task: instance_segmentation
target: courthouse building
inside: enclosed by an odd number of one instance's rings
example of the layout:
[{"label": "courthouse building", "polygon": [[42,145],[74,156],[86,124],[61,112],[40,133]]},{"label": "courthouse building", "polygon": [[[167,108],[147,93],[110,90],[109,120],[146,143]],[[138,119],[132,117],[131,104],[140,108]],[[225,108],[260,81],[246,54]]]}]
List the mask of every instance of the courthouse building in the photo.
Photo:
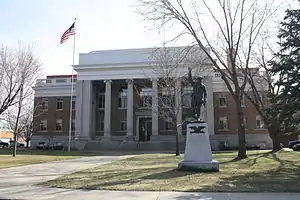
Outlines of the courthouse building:
[{"label": "courthouse building", "polygon": [[[95,51],[79,54],[79,64],[75,66],[76,75],[72,81],[70,75],[61,75],[47,76],[46,79],[37,80],[35,87],[35,103],[38,113],[34,118],[35,124],[41,124],[35,128],[31,143],[33,147],[40,141],[62,142],[67,145],[68,139],[70,108],[71,86],[73,80],[74,86],[72,108],[72,145],[81,149],[118,149],[131,150],[135,149],[168,150],[174,149],[176,128],[180,134],[181,147],[184,148],[185,134],[185,121],[190,117],[191,109],[191,87],[183,84],[179,81],[175,88],[181,88],[182,93],[174,92],[175,104],[180,105],[175,123],[183,125],[178,127],[174,126],[174,119],[160,115],[159,97],[164,94],[165,88],[161,88],[159,82],[165,76],[157,72],[158,69],[162,70],[163,59],[154,53],[163,51],[152,48],[144,48],[142,49],[130,49]],[[204,117],[208,125],[208,131],[210,135],[212,149],[218,149],[220,143],[225,142],[233,147],[237,147],[237,122],[234,101],[220,75],[212,70],[212,65],[204,55],[198,51],[199,55],[193,57],[198,59],[197,63],[184,60],[177,63],[177,74],[187,76],[188,66],[194,65],[193,76],[197,76],[197,67],[205,70],[201,71],[207,91],[207,102]],[[247,144],[265,145],[270,146],[271,142],[263,122],[253,106],[245,97],[242,102],[245,113],[246,137]],[[168,47],[169,52],[176,52],[183,51],[184,47]],[[165,65],[170,66],[175,63],[171,62]]]}]

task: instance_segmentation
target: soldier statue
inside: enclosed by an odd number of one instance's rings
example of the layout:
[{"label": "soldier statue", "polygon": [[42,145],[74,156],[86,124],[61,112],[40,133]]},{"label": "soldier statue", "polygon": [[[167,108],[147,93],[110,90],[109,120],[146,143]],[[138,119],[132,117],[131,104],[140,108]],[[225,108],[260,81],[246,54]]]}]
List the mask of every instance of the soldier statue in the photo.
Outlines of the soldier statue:
[{"label": "soldier statue", "polygon": [[194,81],[191,73],[192,69],[190,68],[188,68],[188,78],[189,82],[193,88],[192,99],[192,103],[193,117],[198,120],[203,120],[199,118],[201,117],[201,110],[203,104],[205,107],[206,102],[207,94],[205,85],[202,82],[203,78],[201,77],[196,77]]}]

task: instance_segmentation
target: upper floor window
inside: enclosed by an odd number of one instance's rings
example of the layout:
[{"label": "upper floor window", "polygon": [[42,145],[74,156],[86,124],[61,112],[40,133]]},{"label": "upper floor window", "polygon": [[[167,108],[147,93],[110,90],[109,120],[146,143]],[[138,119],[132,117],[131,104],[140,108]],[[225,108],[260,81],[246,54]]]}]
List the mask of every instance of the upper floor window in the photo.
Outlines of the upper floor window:
[{"label": "upper floor window", "polygon": [[219,107],[227,107],[227,97],[226,93],[219,93],[218,96],[218,101]]},{"label": "upper floor window", "polygon": [[123,89],[123,90],[119,92],[118,105],[119,108],[127,108],[127,89]]},{"label": "upper floor window", "polygon": [[185,89],[184,87],[182,98],[182,106],[188,108],[192,107],[191,106],[191,103],[192,99],[191,95],[193,91],[193,88],[191,87],[186,87]]},{"label": "upper floor window", "polygon": [[98,95],[98,108],[100,109],[104,109],[105,107],[105,94],[101,93],[99,94]]},{"label": "upper floor window", "polygon": [[220,78],[221,76],[222,75],[218,72],[214,73],[214,74],[216,78]]},{"label": "upper floor window", "polygon": [[142,88],[141,92],[140,93],[141,101],[140,103],[141,107],[151,107],[152,103],[152,89],[150,88]]},{"label": "upper floor window", "polygon": [[47,131],[47,120],[41,120],[40,123],[40,130],[43,131]]},{"label": "upper floor window", "polygon": [[42,98],[41,103],[41,110],[44,111],[48,111],[48,98]]},{"label": "upper floor window", "polygon": [[227,130],[228,128],[228,121],[227,117],[220,117],[219,122],[219,129],[223,130]]},{"label": "upper floor window", "polygon": [[67,79],[56,79],[56,83],[66,83],[67,81]]},{"label": "upper floor window", "polygon": [[160,103],[162,107],[168,108],[172,106],[173,105],[175,105],[175,93],[174,88],[168,87],[170,88],[165,88],[162,90],[161,97],[158,99],[160,99]]},{"label": "upper floor window", "polygon": [[260,116],[256,116],[256,128],[259,129],[264,129],[264,123],[261,117]]},{"label": "upper floor window", "polygon": [[56,110],[63,110],[63,98],[57,98],[56,103]]}]

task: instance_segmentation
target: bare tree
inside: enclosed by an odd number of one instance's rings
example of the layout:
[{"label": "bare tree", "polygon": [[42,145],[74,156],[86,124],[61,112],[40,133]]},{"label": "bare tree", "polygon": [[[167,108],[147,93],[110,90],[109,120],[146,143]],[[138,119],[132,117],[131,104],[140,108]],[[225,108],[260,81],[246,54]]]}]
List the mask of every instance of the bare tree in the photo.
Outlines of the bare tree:
[{"label": "bare tree", "polygon": [[281,149],[281,138],[282,134],[280,130],[281,122],[280,118],[277,117],[277,113],[270,113],[269,111],[272,107],[275,102],[271,101],[280,93],[280,88],[276,86],[274,80],[276,79],[281,80],[282,77],[275,77],[271,69],[269,62],[273,60],[275,54],[274,50],[275,46],[269,42],[270,37],[269,34],[262,34],[259,41],[256,45],[256,49],[253,54],[252,60],[254,64],[255,63],[257,67],[251,69],[251,71],[242,71],[247,77],[247,82],[249,86],[248,90],[243,91],[245,95],[254,106],[264,122],[266,127],[273,142],[273,150],[277,151]]},{"label": "bare tree", "polygon": [[[153,111],[158,114],[159,118],[163,120],[169,124],[172,131],[174,130],[176,135],[176,149],[175,154],[180,156],[179,137],[182,133],[182,126],[186,121],[182,117],[182,112],[183,106],[191,108],[191,95],[192,89],[189,82],[187,74],[188,72],[187,67],[193,68],[196,72],[194,74],[206,76],[211,68],[211,65],[202,51],[202,50],[195,46],[187,46],[185,47],[163,47],[155,49],[151,57],[157,64],[152,67],[154,75],[157,79],[158,94],[157,99],[157,109]],[[191,113],[190,117],[193,117]]]},{"label": "bare tree", "polygon": [[[31,101],[26,104],[22,106],[22,111],[19,117],[18,126],[16,133],[18,138],[22,138],[26,143],[26,148],[28,148],[32,137],[34,133],[33,131],[36,127],[40,125],[36,121],[35,124],[33,118],[38,116],[39,115],[43,114],[43,112],[37,112],[38,108],[42,106],[38,104],[34,107],[31,105],[33,105],[33,101]],[[14,127],[16,123],[17,113],[18,107],[17,109],[15,105],[7,110],[7,118],[9,122],[11,127]]]},{"label": "bare tree", "polygon": [[189,1],[175,0],[140,0],[141,4],[138,11],[145,19],[153,22],[160,28],[174,22],[184,29],[183,32],[191,36],[195,44],[201,48],[213,64],[215,69],[221,76],[236,104],[235,108],[237,117],[238,127],[238,135],[239,147],[238,158],[242,159],[247,157],[246,153],[245,136],[244,113],[241,102],[248,81],[247,73],[241,73],[244,71],[248,72],[251,66],[252,49],[260,32],[266,27],[267,23],[277,10],[274,6],[277,1],[271,0],[267,0],[262,2],[257,0],[220,0],[210,1],[206,0],[198,1],[193,0]]},{"label": "bare tree", "polygon": [[[27,105],[32,102],[33,97],[33,93],[32,86],[34,85],[35,81],[41,74],[41,64],[38,58],[34,55],[33,48],[31,45],[23,47],[20,43],[18,49],[12,49],[6,48],[6,55],[1,58],[5,61],[9,58],[10,62],[6,62],[5,70],[9,76],[8,80],[3,79],[8,82],[10,86],[8,90],[4,90],[5,95],[7,93],[8,98],[11,103],[6,105],[5,109],[1,112],[7,111],[7,116],[9,116],[14,123],[14,145],[13,156],[16,156],[17,143],[18,133],[20,133],[20,129],[19,124],[22,116],[23,108]],[[12,92],[14,96],[12,99],[11,94]],[[4,84],[5,86],[8,84]]]}]

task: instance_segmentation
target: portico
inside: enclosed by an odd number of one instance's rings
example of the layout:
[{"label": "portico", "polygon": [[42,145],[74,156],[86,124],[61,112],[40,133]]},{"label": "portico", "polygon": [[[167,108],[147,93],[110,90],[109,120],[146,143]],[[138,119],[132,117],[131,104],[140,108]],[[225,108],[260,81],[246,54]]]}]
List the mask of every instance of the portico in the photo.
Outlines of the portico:
[{"label": "portico", "polygon": [[[75,138],[82,140],[91,140],[99,138],[104,138],[108,139],[116,136],[129,138],[134,137],[138,140],[146,141],[158,136],[162,136],[175,135],[176,129],[180,135],[185,135],[184,121],[188,114],[190,108],[183,104],[183,92],[174,92],[176,108],[178,108],[178,113],[176,117],[177,126],[174,128],[169,127],[168,123],[168,119],[163,119],[159,111],[159,100],[162,89],[159,85],[159,80],[164,78],[157,70],[156,66],[160,66],[156,59],[150,58],[153,49],[133,49],[125,58],[119,50],[112,50],[110,56],[106,52],[92,52],[85,54],[80,54],[79,64],[73,67],[77,72],[76,95],[76,119]],[[205,117],[210,120],[209,124],[210,133],[214,135],[213,98],[213,90],[208,91],[207,107]],[[186,68],[183,64],[178,70],[178,74],[182,75],[186,74]],[[185,89],[179,78],[176,84],[176,88]],[[211,85],[207,87],[212,90],[212,78],[208,76],[206,83]]]}]

